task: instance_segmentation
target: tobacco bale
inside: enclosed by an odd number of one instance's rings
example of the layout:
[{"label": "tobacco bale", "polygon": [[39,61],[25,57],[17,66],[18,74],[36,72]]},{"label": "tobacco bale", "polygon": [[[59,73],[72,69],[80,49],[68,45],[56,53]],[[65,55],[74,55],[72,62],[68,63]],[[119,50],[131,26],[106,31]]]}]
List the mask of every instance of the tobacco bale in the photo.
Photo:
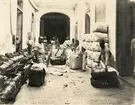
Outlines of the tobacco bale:
[{"label": "tobacco bale", "polygon": [[100,50],[99,42],[93,42],[92,45],[92,51],[94,51],[95,53],[95,51],[99,52]]},{"label": "tobacco bale", "polygon": [[82,35],[81,39],[83,43],[84,42],[91,42],[92,40],[92,34],[86,34]]},{"label": "tobacco bale", "polygon": [[93,53],[92,51],[87,50],[87,55],[88,59],[92,59]]},{"label": "tobacco bale", "polygon": [[14,57],[13,53],[7,53],[4,55],[8,58],[13,58]]},{"label": "tobacco bale", "polygon": [[87,66],[91,68],[92,66],[92,60],[87,58]]},{"label": "tobacco bale", "polygon": [[98,63],[93,61],[94,60],[87,59],[87,66],[91,68],[96,68],[98,65]]},{"label": "tobacco bale", "polygon": [[24,84],[27,79],[28,78],[30,69],[32,65],[30,64],[26,65],[23,69],[22,73],[23,79],[22,80],[22,84]]},{"label": "tobacco bale", "polygon": [[23,59],[24,56],[22,55],[18,55],[20,56],[16,56],[10,59],[13,60],[11,61],[17,62],[22,59]]},{"label": "tobacco bale", "polygon": [[15,77],[15,79],[14,77],[12,81],[16,83],[17,90],[16,90],[18,93],[22,85],[22,79],[23,75],[22,77],[21,73],[17,73]]},{"label": "tobacco bale", "polygon": [[16,86],[15,82],[10,82],[9,84],[2,93],[2,98],[1,96],[2,100],[2,101],[6,102],[7,101],[14,101],[16,97]]},{"label": "tobacco bale", "polygon": [[0,75],[0,87],[2,87],[7,79],[7,77],[2,75]]},{"label": "tobacco bale", "polygon": [[8,68],[12,65],[13,65],[13,61],[9,60],[8,62],[4,62],[0,67],[0,70],[4,70]]},{"label": "tobacco bale", "polygon": [[6,62],[10,61],[8,60],[10,59],[4,56],[5,55],[0,55],[0,60]]},{"label": "tobacco bale", "polygon": [[92,56],[92,60],[95,62],[98,62],[99,60],[100,52],[93,52]]},{"label": "tobacco bale", "polygon": [[107,42],[108,44],[109,40],[108,34],[104,33],[96,32],[92,34],[92,41],[96,42],[100,42],[101,38],[102,39],[106,42]]},{"label": "tobacco bale", "polygon": [[100,22],[96,22],[98,23],[95,23],[94,27],[93,32],[99,32],[104,33],[108,33],[108,26],[104,23]]},{"label": "tobacco bale", "polygon": [[34,64],[31,68],[30,72],[29,73],[29,85],[32,86],[39,86],[43,85],[45,76],[46,75],[46,71],[45,70],[43,66],[42,68],[42,64],[40,67],[40,64]]}]

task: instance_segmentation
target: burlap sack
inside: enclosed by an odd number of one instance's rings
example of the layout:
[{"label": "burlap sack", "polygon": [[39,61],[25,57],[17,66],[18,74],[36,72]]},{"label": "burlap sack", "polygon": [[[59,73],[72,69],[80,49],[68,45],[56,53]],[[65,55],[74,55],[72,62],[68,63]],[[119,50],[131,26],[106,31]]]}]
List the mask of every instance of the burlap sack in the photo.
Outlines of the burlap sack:
[{"label": "burlap sack", "polygon": [[108,28],[107,24],[100,22],[96,22],[98,23],[95,23],[94,27],[93,32],[99,32],[104,33],[108,33]]},{"label": "burlap sack", "polygon": [[99,42],[93,42],[91,48],[91,50],[95,52],[99,52],[100,50]]},{"label": "burlap sack", "polygon": [[91,68],[92,66],[92,60],[88,58],[87,59],[87,66]]},{"label": "burlap sack", "polygon": [[93,52],[88,50],[87,51],[87,58],[91,60],[92,60],[93,56],[92,58],[93,55]]},{"label": "burlap sack", "polygon": [[[90,50],[96,52],[100,52],[101,48],[100,47],[99,42],[94,42],[93,41],[92,46]],[[104,43],[106,44],[104,45],[108,47],[110,45],[108,43]]]},{"label": "burlap sack", "polygon": [[86,49],[87,49],[87,42],[82,42],[81,45],[83,47]]},{"label": "burlap sack", "polygon": [[2,94],[3,94],[1,98],[2,98],[3,101],[15,100],[16,96],[16,86],[15,82],[10,82],[9,84],[5,89]]},{"label": "burlap sack", "polygon": [[92,51],[92,47],[93,43],[90,42],[86,44],[86,46],[87,50],[88,50]]},{"label": "burlap sack", "polygon": [[93,52],[92,56],[92,60],[95,62],[98,62],[99,60],[100,52]]},{"label": "burlap sack", "polygon": [[92,38],[92,34],[84,34],[84,36],[83,34],[81,38],[82,42],[91,42],[92,40],[91,36]]},{"label": "burlap sack", "polygon": [[94,62],[92,61],[94,60],[87,59],[87,66],[91,68],[96,68],[98,65],[98,63]]},{"label": "burlap sack", "polygon": [[102,39],[106,42],[109,42],[108,34],[104,33],[103,33],[96,32],[91,35],[93,36],[92,39],[94,42],[100,42],[101,38]]},{"label": "burlap sack", "polygon": [[77,69],[81,69],[82,67],[82,55],[76,53],[72,53],[72,54],[69,59],[69,65],[70,69],[77,70]]}]

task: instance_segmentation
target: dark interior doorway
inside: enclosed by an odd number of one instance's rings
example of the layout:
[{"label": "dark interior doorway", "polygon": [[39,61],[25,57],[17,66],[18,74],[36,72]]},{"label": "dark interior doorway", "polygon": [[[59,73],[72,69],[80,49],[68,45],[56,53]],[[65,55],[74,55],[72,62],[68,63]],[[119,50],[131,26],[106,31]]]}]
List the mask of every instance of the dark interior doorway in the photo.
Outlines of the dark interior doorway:
[{"label": "dark interior doorway", "polygon": [[85,34],[90,34],[90,18],[88,14],[85,14]]},{"label": "dark interior doorway", "polygon": [[65,40],[67,36],[70,36],[70,28],[69,17],[63,14],[59,13],[50,13],[46,14],[41,17],[40,24],[40,36],[44,36],[42,37],[46,36],[47,38],[48,43],[50,40],[51,39],[54,37],[56,37],[60,40],[59,41],[61,45]]}]

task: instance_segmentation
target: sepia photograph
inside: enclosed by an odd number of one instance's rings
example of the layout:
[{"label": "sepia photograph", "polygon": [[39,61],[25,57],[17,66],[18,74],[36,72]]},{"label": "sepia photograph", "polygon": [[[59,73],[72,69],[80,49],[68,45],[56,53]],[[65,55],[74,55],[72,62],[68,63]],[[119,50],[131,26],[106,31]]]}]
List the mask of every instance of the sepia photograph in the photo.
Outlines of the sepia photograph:
[{"label": "sepia photograph", "polygon": [[135,0],[0,0],[0,14],[1,12],[0,21],[0,104],[3,105],[74,105],[135,105],[135,32]]}]

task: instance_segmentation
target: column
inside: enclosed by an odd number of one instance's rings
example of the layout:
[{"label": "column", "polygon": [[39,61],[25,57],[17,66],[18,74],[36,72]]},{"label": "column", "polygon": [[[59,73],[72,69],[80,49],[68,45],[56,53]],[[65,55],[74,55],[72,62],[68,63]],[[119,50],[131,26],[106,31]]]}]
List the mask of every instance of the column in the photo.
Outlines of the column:
[{"label": "column", "polygon": [[36,39],[35,40],[35,45],[39,44],[38,43],[38,39],[40,35],[40,19],[41,18],[35,20],[35,28],[34,35]]},{"label": "column", "polygon": [[70,20],[70,40],[73,38],[75,38],[75,20]]}]

